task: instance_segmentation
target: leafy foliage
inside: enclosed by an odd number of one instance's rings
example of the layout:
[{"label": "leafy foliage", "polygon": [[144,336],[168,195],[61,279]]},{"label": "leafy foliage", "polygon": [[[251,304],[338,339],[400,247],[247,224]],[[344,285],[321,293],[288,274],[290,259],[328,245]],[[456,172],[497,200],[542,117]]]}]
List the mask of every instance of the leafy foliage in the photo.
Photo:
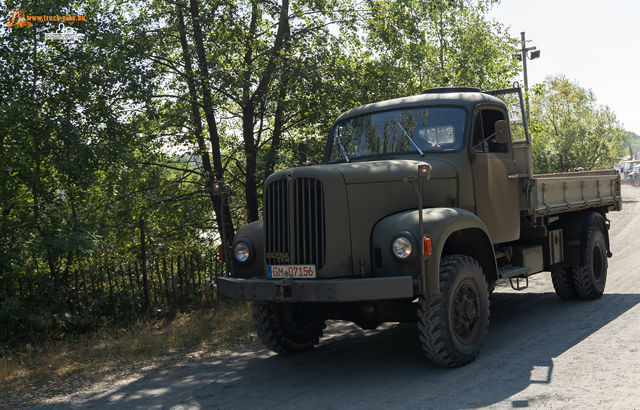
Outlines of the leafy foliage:
[{"label": "leafy foliage", "polygon": [[629,131],[625,139],[625,146],[628,147],[629,155],[633,157],[635,155],[639,152],[640,152],[640,135],[637,134]]},{"label": "leafy foliage", "polygon": [[627,135],[611,110],[606,106],[599,105],[593,92],[580,86],[577,82],[571,82],[563,74],[545,79],[544,86],[532,100],[531,123],[534,163],[534,172],[542,173],[567,172],[581,166],[584,170],[609,169],[624,155],[624,143]]},{"label": "leafy foliage", "polygon": [[[187,162],[183,157],[170,158],[158,142],[158,136],[148,132],[155,102],[153,96],[158,86],[158,71],[146,59],[146,10],[90,2],[80,6],[53,1],[23,7],[25,15],[85,15],[87,22],[73,22],[75,28],[86,36],[84,41],[70,44],[45,40],[45,33],[57,30],[57,23],[33,23],[32,27],[14,28],[2,27],[0,93],[10,98],[0,100],[0,199],[3,205],[0,220],[0,340],[49,329],[83,328],[85,323],[103,320],[108,277],[91,273],[92,296],[78,298],[78,283],[84,284],[86,290],[90,269],[95,269],[111,253],[122,263],[139,260],[137,221],[146,216],[148,220],[147,237],[150,244],[161,243],[154,252],[170,252],[179,239],[180,253],[203,242],[199,234],[210,218],[199,200],[201,188],[194,184],[193,174],[185,171],[145,165],[151,163]],[[5,15],[19,5],[14,2],[0,5],[0,14]],[[119,286],[109,280],[108,291],[113,294],[112,286]]]},{"label": "leafy foliage", "polygon": [[[7,16],[20,5],[26,15],[84,15],[86,20],[67,24],[86,36],[80,43],[45,41],[45,33],[58,30],[57,22],[34,22],[32,27],[0,27],[0,96],[0,140],[0,340],[40,333],[55,334],[89,329],[103,322],[129,320],[151,304],[162,312],[187,308],[199,302],[198,295],[213,290],[215,250],[223,229],[230,240],[237,227],[260,217],[263,181],[276,170],[308,163],[299,159],[298,143],[305,143],[307,154],[322,161],[328,128],[340,112],[365,103],[419,93],[432,86],[461,85],[495,88],[507,85],[519,70],[511,55],[516,42],[500,24],[485,17],[494,0],[466,2],[449,0],[389,2],[374,0],[279,1],[227,0],[211,3],[198,0],[161,1],[75,2],[48,0],[39,3],[10,1],[0,4],[0,15]],[[139,221],[145,220],[148,279],[142,277]],[[224,199],[211,193],[212,181],[223,179],[230,194]],[[209,263],[204,271],[185,266],[185,254]],[[153,303],[141,296],[141,282],[148,282]],[[167,274],[160,262],[167,260]]]}]

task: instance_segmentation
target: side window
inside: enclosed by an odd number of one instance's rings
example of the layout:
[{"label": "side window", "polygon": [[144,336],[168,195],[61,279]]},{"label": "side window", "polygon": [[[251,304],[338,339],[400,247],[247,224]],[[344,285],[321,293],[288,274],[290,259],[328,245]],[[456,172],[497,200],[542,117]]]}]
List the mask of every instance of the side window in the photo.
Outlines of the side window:
[{"label": "side window", "polygon": [[505,120],[505,116],[502,112],[497,110],[486,109],[476,112],[474,120],[473,135],[472,141],[474,150],[481,153],[501,153],[508,152],[508,143],[501,144],[495,141],[495,122],[501,120]]}]

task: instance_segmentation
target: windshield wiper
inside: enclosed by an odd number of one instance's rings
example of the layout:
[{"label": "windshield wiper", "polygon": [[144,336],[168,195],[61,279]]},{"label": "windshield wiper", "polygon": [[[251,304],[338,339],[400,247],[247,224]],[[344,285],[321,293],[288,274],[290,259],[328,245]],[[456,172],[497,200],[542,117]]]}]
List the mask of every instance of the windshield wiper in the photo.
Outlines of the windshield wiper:
[{"label": "windshield wiper", "polygon": [[345,158],[346,162],[350,162],[350,161],[347,155],[346,150],[344,147],[338,134],[338,132],[336,132],[336,135],[337,141],[342,152]]},{"label": "windshield wiper", "polygon": [[424,154],[422,150],[420,149],[409,135],[404,129],[401,125],[402,124],[397,123],[398,125],[404,133],[403,136],[406,136],[417,150],[420,154],[422,156],[424,156]]}]

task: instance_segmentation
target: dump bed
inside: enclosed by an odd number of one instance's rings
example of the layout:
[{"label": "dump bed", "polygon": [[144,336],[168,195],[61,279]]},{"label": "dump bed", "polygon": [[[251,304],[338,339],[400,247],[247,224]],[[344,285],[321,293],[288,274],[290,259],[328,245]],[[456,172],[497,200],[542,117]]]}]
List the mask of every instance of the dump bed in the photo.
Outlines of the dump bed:
[{"label": "dump bed", "polygon": [[521,210],[526,209],[526,214],[536,216],[547,215],[596,207],[605,207],[609,210],[621,210],[622,206],[620,176],[613,170],[605,170],[601,171],[573,172],[566,173],[534,175],[533,179],[526,179],[524,188],[526,192],[527,204],[521,204]]}]

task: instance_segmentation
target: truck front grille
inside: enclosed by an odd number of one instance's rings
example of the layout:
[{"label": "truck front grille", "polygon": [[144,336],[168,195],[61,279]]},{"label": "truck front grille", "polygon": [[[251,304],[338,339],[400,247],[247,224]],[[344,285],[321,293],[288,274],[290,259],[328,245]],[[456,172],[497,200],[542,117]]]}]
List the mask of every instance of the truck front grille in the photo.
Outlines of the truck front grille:
[{"label": "truck front grille", "polygon": [[314,264],[318,270],[324,265],[326,254],[326,243],[324,197],[322,185],[319,180],[311,178],[297,178],[290,182],[283,180],[274,181],[267,186],[264,208],[266,251],[266,261],[268,265],[288,264]]}]

